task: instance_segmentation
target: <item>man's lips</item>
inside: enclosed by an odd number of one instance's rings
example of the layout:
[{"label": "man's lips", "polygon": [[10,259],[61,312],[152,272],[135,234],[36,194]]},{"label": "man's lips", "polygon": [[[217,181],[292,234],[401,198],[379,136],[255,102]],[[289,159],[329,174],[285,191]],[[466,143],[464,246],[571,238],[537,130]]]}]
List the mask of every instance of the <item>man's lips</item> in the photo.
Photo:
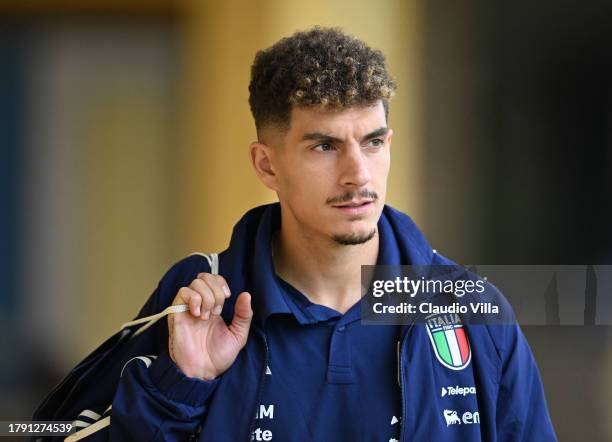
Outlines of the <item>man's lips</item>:
[{"label": "man's lips", "polygon": [[336,205],[333,206],[335,207],[356,207],[373,202],[373,200],[354,200],[352,201]]},{"label": "man's lips", "polygon": [[369,200],[368,201],[354,202],[346,203],[342,205],[338,205],[332,206],[335,208],[346,214],[355,215],[364,214],[368,212],[374,205],[373,201]]}]

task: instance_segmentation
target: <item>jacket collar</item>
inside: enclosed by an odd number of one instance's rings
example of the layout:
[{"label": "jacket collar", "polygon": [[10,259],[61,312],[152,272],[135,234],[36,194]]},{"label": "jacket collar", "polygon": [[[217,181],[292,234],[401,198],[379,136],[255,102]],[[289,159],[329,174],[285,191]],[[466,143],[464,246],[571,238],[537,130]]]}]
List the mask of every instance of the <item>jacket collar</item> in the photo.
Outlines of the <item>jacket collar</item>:
[{"label": "jacket collar", "polygon": [[[255,312],[254,322],[262,328],[267,317],[274,313],[287,313],[291,312],[283,297],[274,269],[271,251],[271,234],[281,226],[280,202],[276,202],[251,209],[235,225],[229,247],[225,252],[226,256],[221,256],[221,271],[225,268],[231,269],[229,284],[233,291],[249,290],[252,296],[253,307]],[[380,246],[377,264],[425,265],[432,263],[433,255],[431,248],[410,217],[388,205],[384,205],[378,224],[380,239]]]}]

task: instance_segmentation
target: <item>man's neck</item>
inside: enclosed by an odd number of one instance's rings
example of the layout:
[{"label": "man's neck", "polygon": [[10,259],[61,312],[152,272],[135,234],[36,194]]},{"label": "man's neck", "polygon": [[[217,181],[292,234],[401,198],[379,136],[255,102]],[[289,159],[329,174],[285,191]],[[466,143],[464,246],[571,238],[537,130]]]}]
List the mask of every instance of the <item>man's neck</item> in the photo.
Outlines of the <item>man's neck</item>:
[{"label": "man's neck", "polygon": [[292,232],[285,228],[274,232],[272,243],[273,257],[276,274],[299,290],[312,302],[323,305],[344,313],[360,299],[362,293],[361,282],[361,265],[374,265],[377,260],[379,248],[379,239],[378,230],[370,240],[358,245],[342,245],[329,238],[314,237],[306,234],[302,231]]}]

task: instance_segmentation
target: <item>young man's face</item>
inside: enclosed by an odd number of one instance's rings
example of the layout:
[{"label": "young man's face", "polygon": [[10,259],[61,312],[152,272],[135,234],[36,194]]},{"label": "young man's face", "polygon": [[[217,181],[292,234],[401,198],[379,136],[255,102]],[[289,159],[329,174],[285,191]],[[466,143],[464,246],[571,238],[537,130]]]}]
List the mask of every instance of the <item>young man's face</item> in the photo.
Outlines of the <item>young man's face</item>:
[{"label": "young man's face", "polygon": [[326,110],[310,107],[299,107],[292,110],[289,130],[281,141],[282,145],[268,146],[265,150],[269,156],[269,167],[273,173],[268,176],[260,176],[266,185],[276,191],[280,200],[284,219],[293,218],[292,224],[308,235],[322,235],[332,239],[339,244],[361,244],[372,238],[385,201],[387,180],[390,164],[390,150],[392,131],[387,126],[382,102],[378,101],[374,106],[352,107],[337,111]]}]

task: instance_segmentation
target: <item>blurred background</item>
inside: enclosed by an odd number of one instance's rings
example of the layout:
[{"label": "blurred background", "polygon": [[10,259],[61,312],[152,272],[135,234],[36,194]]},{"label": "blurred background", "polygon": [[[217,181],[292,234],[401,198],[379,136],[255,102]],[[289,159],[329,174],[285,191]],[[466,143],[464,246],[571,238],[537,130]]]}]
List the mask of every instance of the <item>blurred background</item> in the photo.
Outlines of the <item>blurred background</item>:
[{"label": "blurred background", "polygon": [[[248,162],[248,144],[256,138],[247,100],[250,68],[255,52],[296,31],[317,24],[339,26],[384,52],[400,88],[391,104],[390,123],[394,133],[388,203],[412,216],[435,248],[456,261],[471,264],[612,264],[612,55],[612,5],[609,1],[395,0],[363,1],[284,0],[238,1],[1,0],[0,5],[0,313],[0,420],[27,419],[44,396],[75,364],[135,315],[169,266],[192,251],[215,252],[226,248],[233,225],[248,208],[277,200],[257,179]],[[540,367],[555,428],[561,441],[610,441],[612,433],[612,330],[603,326],[523,327]]]}]

